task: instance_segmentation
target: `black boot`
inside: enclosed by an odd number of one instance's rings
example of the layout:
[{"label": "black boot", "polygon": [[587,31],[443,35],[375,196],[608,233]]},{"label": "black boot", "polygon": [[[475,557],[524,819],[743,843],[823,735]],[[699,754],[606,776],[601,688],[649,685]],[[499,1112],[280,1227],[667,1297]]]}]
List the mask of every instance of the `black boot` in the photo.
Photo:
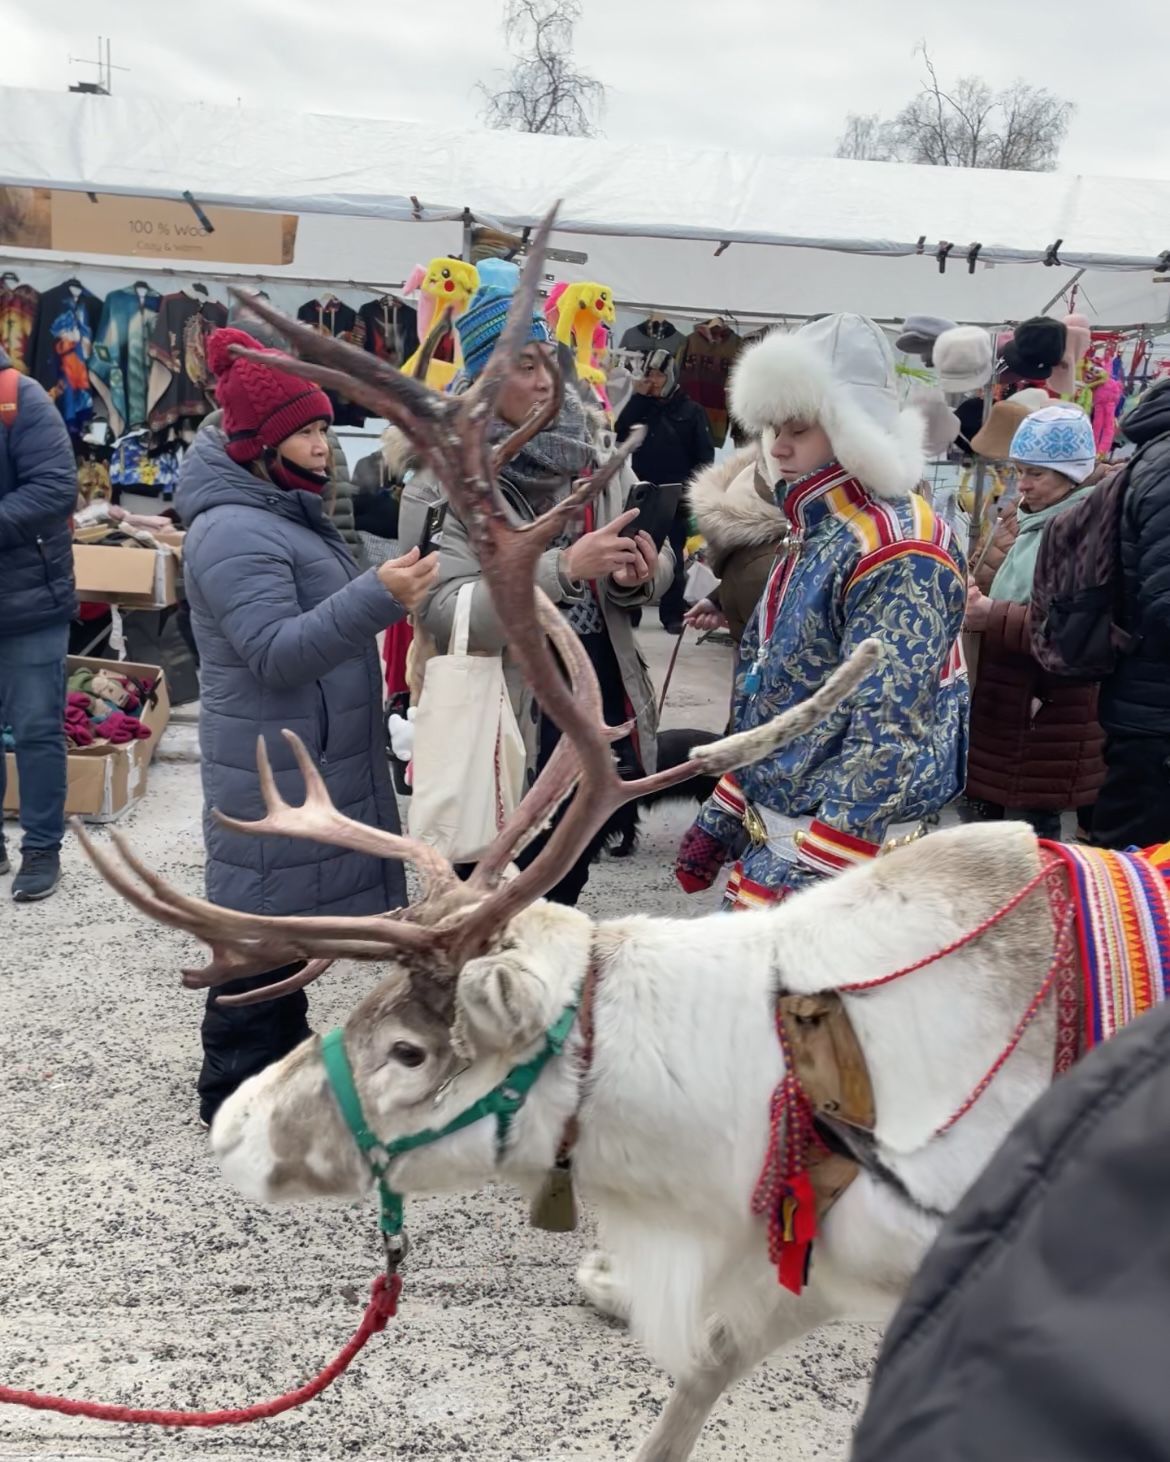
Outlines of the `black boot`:
[{"label": "black boot", "polygon": [[304,964],[299,962],[276,970],[230,982],[209,992],[201,1029],[204,1059],[197,1083],[201,1120],[209,1126],[221,1104],[246,1080],[288,1054],[312,1034],[307,1020],[308,1000],[303,990],[270,1001],[239,1007],[222,1006],[217,996],[243,993],[279,982],[300,971]]}]

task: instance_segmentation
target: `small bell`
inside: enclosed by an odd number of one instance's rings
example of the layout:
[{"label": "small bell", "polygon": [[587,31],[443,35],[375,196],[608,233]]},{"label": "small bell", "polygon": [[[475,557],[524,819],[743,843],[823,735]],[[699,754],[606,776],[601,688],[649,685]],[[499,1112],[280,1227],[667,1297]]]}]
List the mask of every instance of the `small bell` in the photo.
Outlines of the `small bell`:
[{"label": "small bell", "polygon": [[549,1171],[532,1203],[530,1211],[530,1224],[534,1228],[553,1233],[566,1233],[575,1231],[578,1225],[578,1217],[572,1180],[571,1162],[566,1158]]}]

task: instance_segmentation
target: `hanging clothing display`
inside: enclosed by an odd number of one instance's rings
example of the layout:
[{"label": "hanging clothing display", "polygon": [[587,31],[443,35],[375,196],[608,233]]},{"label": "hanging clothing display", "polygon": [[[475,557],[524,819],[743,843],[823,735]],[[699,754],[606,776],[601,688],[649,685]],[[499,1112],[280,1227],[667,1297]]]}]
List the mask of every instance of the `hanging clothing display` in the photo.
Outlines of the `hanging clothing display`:
[{"label": "hanging clothing display", "polygon": [[228,313],[225,307],[207,298],[180,291],[162,299],[148,348],[152,363],[148,391],[148,423],[152,432],[161,433],[175,427],[185,440],[192,438],[202,418],[214,409],[214,380],[207,366],[206,339],[215,330],[227,324]]},{"label": "hanging clothing display", "polygon": [[[309,300],[297,310],[297,319],[321,334],[338,338],[360,347],[365,344],[364,331],[355,311],[332,295]],[[334,408],[334,426],[362,426],[366,417],[365,408],[328,392]]]},{"label": "hanging clothing display", "polygon": [[148,417],[149,344],[162,297],[150,287],[136,285],[114,291],[106,299],[94,344],[90,375],[94,389],[104,405],[112,429],[118,437],[129,429],[145,425]]},{"label": "hanging clothing display", "polygon": [[11,286],[5,281],[17,279],[11,272],[0,283],[0,347],[6,351],[14,367],[23,374],[31,374],[32,344],[37,322],[40,299],[39,293],[30,286],[17,282]]},{"label": "hanging clothing display", "polygon": [[419,344],[416,309],[387,294],[362,306],[358,312],[359,330],[364,329],[363,345],[366,350],[395,367],[399,367],[415,353]]},{"label": "hanging clothing display", "polygon": [[173,448],[151,453],[151,433],[144,428],[132,432],[121,438],[115,445],[109,468],[110,485],[119,491],[128,490],[146,496],[170,499],[177,484],[180,463],[177,452]]},{"label": "hanging clothing display", "polygon": [[75,436],[81,433],[92,418],[94,406],[90,369],[94,340],[102,312],[102,301],[75,278],[41,295],[39,318],[31,355],[31,372],[56,403],[70,433]]},{"label": "hanging clothing display", "polygon": [[732,366],[744,347],[739,335],[720,321],[712,321],[698,326],[687,341],[680,371],[679,383],[685,394],[702,407],[707,416],[715,446],[721,448],[727,437],[730,422],[727,401],[728,379]]},{"label": "hanging clothing display", "polygon": [[660,349],[668,350],[676,359],[680,361],[688,339],[668,320],[651,318],[627,330],[622,338],[621,349],[648,354]]}]

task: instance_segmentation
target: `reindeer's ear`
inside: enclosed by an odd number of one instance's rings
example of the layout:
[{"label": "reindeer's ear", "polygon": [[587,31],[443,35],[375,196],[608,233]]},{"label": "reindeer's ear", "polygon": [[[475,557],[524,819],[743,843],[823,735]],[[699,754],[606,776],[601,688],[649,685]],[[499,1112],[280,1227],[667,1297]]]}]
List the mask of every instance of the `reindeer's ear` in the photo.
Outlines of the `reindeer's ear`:
[{"label": "reindeer's ear", "polygon": [[452,1034],[453,1044],[467,1056],[476,1051],[501,1051],[517,1048],[534,1041],[548,1023],[551,989],[524,955],[515,951],[500,951],[469,961],[459,975],[456,991],[456,1016]]}]

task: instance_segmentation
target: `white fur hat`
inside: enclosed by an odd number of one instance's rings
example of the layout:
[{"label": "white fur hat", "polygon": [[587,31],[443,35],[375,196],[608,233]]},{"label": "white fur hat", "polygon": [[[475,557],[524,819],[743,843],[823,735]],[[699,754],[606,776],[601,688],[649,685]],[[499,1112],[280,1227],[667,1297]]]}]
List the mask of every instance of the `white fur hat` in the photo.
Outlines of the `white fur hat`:
[{"label": "white fur hat", "polygon": [[940,335],[935,344],[933,356],[941,388],[946,392],[957,393],[975,390],[987,385],[992,376],[994,363],[991,337],[986,330],[975,326],[958,326]]},{"label": "white fur hat", "polygon": [[916,411],[900,412],[893,351],[884,333],[871,321],[855,314],[840,314],[810,322],[794,334],[773,333],[743,352],[733,370],[730,387],[731,412],[746,430],[767,440],[778,425],[797,420],[819,423],[828,436],[838,461],[876,496],[891,499],[907,496],[918,486],[924,471],[923,420]]}]

